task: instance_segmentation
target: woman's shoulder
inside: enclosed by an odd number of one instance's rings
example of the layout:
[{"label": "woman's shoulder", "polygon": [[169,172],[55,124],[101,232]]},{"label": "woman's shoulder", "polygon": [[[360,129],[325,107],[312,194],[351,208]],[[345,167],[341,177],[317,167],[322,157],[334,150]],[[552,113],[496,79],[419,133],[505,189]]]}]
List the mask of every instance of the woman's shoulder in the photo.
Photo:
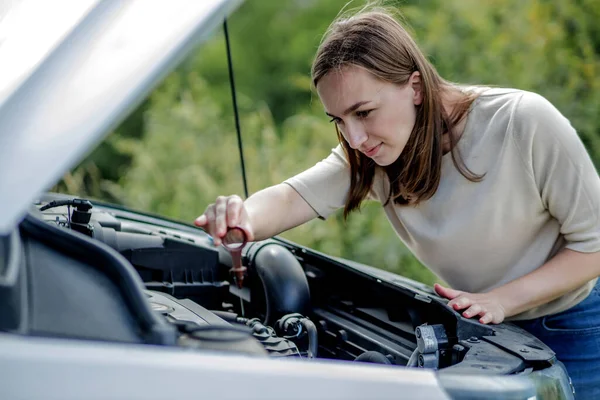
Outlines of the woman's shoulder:
[{"label": "woman's shoulder", "polygon": [[512,128],[525,127],[533,127],[541,125],[547,125],[549,121],[565,120],[564,116],[553,103],[542,94],[527,90],[512,88],[506,88],[490,87],[488,88],[479,88],[480,92],[477,107],[488,111],[488,114],[503,114],[506,118]]},{"label": "woman's shoulder", "polygon": [[517,95],[524,92],[524,90],[516,88],[508,87],[502,87],[486,85],[461,85],[460,87],[463,91],[468,92],[474,92],[478,94],[483,97],[493,97],[504,96]]},{"label": "woman's shoulder", "polygon": [[503,108],[508,104],[515,104],[519,102],[522,96],[529,92],[521,89],[505,87],[481,86],[469,86],[462,89],[466,92],[476,94],[476,99],[474,103],[474,107],[479,108]]},{"label": "woman's shoulder", "polygon": [[477,119],[481,127],[485,127],[489,138],[494,135],[498,141],[514,144],[528,165],[532,162],[532,155],[535,151],[539,157],[545,157],[553,152],[566,148],[583,150],[583,147],[578,144],[580,140],[576,131],[567,117],[548,99],[542,94],[527,90],[508,88],[492,88],[482,91],[478,106]]},{"label": "woman's shoulder", "polygon": [[541,94],[531,91],[514,88],[479,86],[472,86],[465,89],[478,94],[473,104],[472,109],[477,116],[475,118],[478,122],[486,125],[493,120],[495,126],[499,126],[514,127],[523,124],[534,123],[543,119],[557,116],[561,114],[554,105]]},{"label": "woman's shoulder", "polygon": [[496,106],[501,108],[506,105],[512,105],[509,111],[513,112],[519,109],[519,114],[528,113],[532,111],[548,111],[549,108],[554,108],[550,102],[545,97],[538,93],[531,91],[515,88],[484,86],[467,86],[463,89],[470,92],[477,93],[477,106],[482,107],[492,107]]}]

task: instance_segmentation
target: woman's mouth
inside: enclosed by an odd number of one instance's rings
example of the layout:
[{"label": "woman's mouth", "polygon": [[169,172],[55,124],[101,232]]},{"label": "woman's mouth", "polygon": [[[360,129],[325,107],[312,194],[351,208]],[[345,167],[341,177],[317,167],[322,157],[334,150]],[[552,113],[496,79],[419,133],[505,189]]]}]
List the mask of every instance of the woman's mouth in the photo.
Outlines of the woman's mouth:
[{"label": "woman's mouth", "polygon": [[364,154],[368,157],[372,157],[375,156],[378,152],[382,144],[381,142],[380,144],[369,149],[365,151],[364,150]]}]

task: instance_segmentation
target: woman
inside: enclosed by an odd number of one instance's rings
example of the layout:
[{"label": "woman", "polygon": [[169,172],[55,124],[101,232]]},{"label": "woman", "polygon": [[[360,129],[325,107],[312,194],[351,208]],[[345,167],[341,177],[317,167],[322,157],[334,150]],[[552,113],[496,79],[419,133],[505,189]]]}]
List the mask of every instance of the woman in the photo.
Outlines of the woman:
[{"label": "woman", "polygon": [[588,154],[569,121],[543,97],[522,90],[457,86],[441,78],[400,24],[384,10],[370,10],[333,22],[316,54],[312,71],[313,83],[341,142],[325,160],[280,184],[260,191],[243,202],[238,196],[220,197],[195,221],[212,235],[218,246],[228,227],[243,226],[251,240],[262,240],[318,217],[325,218],[343,206],[345,217],[368,198],[380,201],[391,224],[407,247],[426,265],[453,288],[435,285],[436,293],[451,300],[447,305],[485,324],[511,320],[529,330],[555,350],[559,359],[565,363],[580,397],[600,397],[600,292],[596,284],[600,271],[600,180]]}]

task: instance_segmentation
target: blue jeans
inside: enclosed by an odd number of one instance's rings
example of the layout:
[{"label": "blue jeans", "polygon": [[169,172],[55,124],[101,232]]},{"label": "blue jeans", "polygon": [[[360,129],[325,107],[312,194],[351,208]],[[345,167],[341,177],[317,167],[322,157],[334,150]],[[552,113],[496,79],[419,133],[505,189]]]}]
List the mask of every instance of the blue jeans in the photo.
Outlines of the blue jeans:
[{"label": "blue jeans", "polygon": [[587,298],[575,306],[565,311],[559,313],[525,321],[514,321],[515,324],[530,332],[551,348],[556,354],[558,359],[563,362],[573,382],[575,389],[575,396],[577,400],[600,399],[600,279]]}]

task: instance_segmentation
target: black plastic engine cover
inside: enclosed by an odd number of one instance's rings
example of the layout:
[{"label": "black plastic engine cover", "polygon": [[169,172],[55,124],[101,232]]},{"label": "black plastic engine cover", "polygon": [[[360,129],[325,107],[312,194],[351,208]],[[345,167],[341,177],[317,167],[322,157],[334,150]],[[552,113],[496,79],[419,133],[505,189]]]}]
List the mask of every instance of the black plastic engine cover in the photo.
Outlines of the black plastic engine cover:
[{"label": "black plastic engine cover", "polygon": [[84,235],[46,222],[29,214],[20,225],[18,232],[14,232],[5,242],[4,255],[6,265],[0,277],[0,300],[2,307],[0,322],[0,330],[28,335],[61,337],[134,343],[175,344],[177,336],[176,329],[151,309],[143,292],[144,286],[136,272],[122,256],[111,248]]}]

